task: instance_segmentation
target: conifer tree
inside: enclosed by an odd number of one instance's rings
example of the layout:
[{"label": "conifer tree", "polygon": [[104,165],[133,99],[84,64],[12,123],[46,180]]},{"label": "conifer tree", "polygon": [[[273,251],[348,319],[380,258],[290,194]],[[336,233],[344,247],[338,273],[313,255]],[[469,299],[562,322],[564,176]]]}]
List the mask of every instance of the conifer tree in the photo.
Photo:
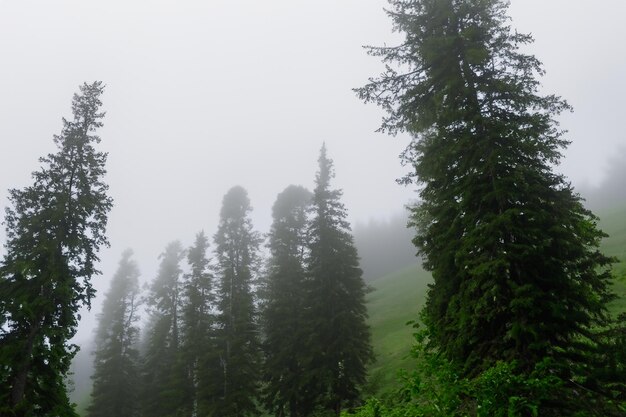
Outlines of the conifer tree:
[{"label": "conifer tree", "polygon": [[62,133],[53,137],[57,151],[40,159],[41,169],[33,173],[33,184],[22,189],[14,189],[9,192],[11,207],[6,210],[5,222],[7,235],[6,253],[0,268],[0,415],[17,416],[75,416],[67,396],[65,379],[77,347],[68,343],[76,331],[80,306],[89,306],[94,293],[90,278],[100,273],[96,268],[99,247],[108,245],[105,233],[108,213],[113,201],[106,195],[108,187],[103,181],[107,154],[96,151],[95,145],[101,140],[94,132],[102,126],[101,97],[104,87],[100,81],[80,86],[80,93],[74,95],[72,105],[73,121],[63,120]]},{"label": "conifer tree", "polygon": [[596,228],[596,219],[563,177],[552,170],[567,143],[555,118],[570,106],[557,96],[540,94],[537,76],[543,73],[539,60],[519,49],[532,41],[531,37],[511,30],[506,13],[508,2],[501,0],[391,0],[390,14],[396,30],[404,34],[404,42],[395,47],[372,48],[368,51],[388,64],[384,73],[356,91],[363,100],[376,102],[387,111],[380,130],[390,133],[407,132],[413,137],[402,158],[415,169],[403,181],[419,183],[421,203],[412,210],[418,230],[414,241],[434,279],[423,314],[432,345],[464,375],[474,377],[502,360],[513,363],[517,372],[527,374],[548,363],[552,365],[547,375],[559,377],[569,391],[555,389],[551,400],[559,402],[561,409],[542,410],[541,415],[571,415],[587,406],[599,407],[607,392],[593,375],[598,342],[593,330],[607,325],[606,303],[611,297],[609,286],[609,260],[597,250],[603,233]]},{"label": "conifer tree", "polygon": [[307,246],[307,214],[312,196],[311,192],[302,187],[291,185],[279,194],[273,208],[273,222],[269,235],[270,258],[268,267],[267,292],[263,313],[265,365],[264,378],[264,403],[274,416],[307,416],[312,404],[307,395],[304,372],[303,341],[309,336],[304,314],[304,307],[307,297],[305,282]]},{"label": "conifer tree", "polygon": [[219,280],[218,301],[219,314],[217,318],[218,345],[220,372],[215,381],[214,402],[211,406],[212,415],[230,417],[254,415],[258,414],[257,407],[261,360],[257,312],[252,285],[255,279],[255,272],[258,259],[258,250],[261,240],[259,234],[253,230],[249,213],[251,209],[247,192],[241,186],[235,186],[228,191],[224,197],[220,215],[218,230],[214,237],[216,263],[216,273]]},{"label": "conifer tree", "polygon": [[123,253],[116,273],[111,281],[110,288],[104,299],[95,340],[96,345],[91,403],[88,410],[88,417],[135,417],[139,415],[139,355],[137,347],[139,329],[136,325],[138,318],[138,306],[139,290],[138,283],[139,271],[135,262],[131,259],[133,252],[129,249]]},{"label": "conifer tree", "polygon": [[150,320],[146,335],[147,343],[143,364],[142,416],[150,417],[188,415],[191,406],[186,397],[189,381],[180,360],[180,318],[182,290],[180,263],[185,254],[180,242],[175,241],[168,244],[162,256],[158,273],[151,285],[146,299]]},{"label": "conifer tree", "polygon": [[196,237],[195,244],[187,251],[187,260],[190,267],[190,272],[185,274],[183,284],[182,326],[181,359],[185,372],[188,377],[186,388],[185,402],[189,404],[188,408],[191,416],[202,415],[205,402],[202,397],[214,377],[213,369],[208,365],[213,357],[216,349],[213,327],[215,319],[213,312],[214,307],[213,277],[209,270],[210,264],[206,253],[209,246],[208,240],[204,233],[200,232]]},{"label": "conifer tree", "polygon": [[325,144],[321,149],[311,208],[312,216],[309,226],[309,254],[307,262],[307,310],[306,324],[310,329],[310,337],[304,345],[309,356],[305,372],[309,376],[308,389],[316,395],[316,403],[323,409],[339,414],[344,407],[354,405],[359,396],[359,389],[366,382],[367,366],[373,358],[370,331],[366,322],[367,314],[365,303],[366,289],[349,225],[346,219],[346,209],[340,200],[342,191],[331,187],[330,182],[334,175],[333,162],[327,157]]}]

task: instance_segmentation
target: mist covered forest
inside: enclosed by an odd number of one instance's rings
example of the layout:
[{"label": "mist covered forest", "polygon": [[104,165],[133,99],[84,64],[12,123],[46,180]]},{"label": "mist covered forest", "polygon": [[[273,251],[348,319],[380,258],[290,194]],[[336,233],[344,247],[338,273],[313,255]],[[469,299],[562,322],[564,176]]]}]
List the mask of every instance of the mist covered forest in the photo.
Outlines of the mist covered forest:
[{"label": "mist covered forest", "polygon": [[[114,200],[107,175],[115,150],[107,147],[107,93],[110,86],[99,80],[79,85],[49,147],[35,153],[29,181],[18,181],[8,190],[0,266],[0,417],[225,417],[266,416],[288,417],[527,416],[626,416],[626,148],[616,149],[603,168],[603,181],[575,184],[558,170],[571,140],[560,121],[574,110],[566,100],[543,89],[544,66],[533,53],[534,37],[517,30],[507,0],[389,0],[385,12],[397,37],[394,45],[366,46],[364,52],[383,66],[360,85],[350,85],[353,100],[381,109],[378,131],[404,141],[397,165],[407,168],[397,182],[409,189],[414,197],[368,220],[350,215],[368,205],[378,207],[385,196],[368,192],[368,181],[337,181],[354,166],[335,164],[333,145],[321,138],[305,160],[283,155],[285,166],[311,167],[306,187],[289,169],[278,167],[258,149],[237,149],[224,161],[253,181],[278,176],[284,184],[278,194],[264,195],[266,222],[259,227],[252,196],[270,192],[234,182],[237,176],[214,176],[214,181],[230,181],[224,192],[210,196],[217,218],[203,220],[190,236],[187,215],[202,201],[181,201],[173,189],[196,189],[203,180],[195,177],[166,189],[168,171],[185,171],[163,162],[161,186],[170,193],[150,192],[153,203],[182,208],[151,224],[180,234],[169,241],[153,242],[145,229],[144,246],[161,245],[160,255],[150,265],[140,253],[145,248],[111,243],[110,230],[130,199]],[[251,154],[269,165],[252,173],[236,163]],[[360,157],[373,173],[386,171],[356,149],[349,152],[355,161]],[[356,208],[346,203],[356,188],[367,195]],[[103,253],[116,253],[115,269],[103,269]],[[93,304],[97,313],[92,324],[85,320]],[[134,212],[138,222],[152,211]],[[134,231],[132,222],[121,227]]]}]

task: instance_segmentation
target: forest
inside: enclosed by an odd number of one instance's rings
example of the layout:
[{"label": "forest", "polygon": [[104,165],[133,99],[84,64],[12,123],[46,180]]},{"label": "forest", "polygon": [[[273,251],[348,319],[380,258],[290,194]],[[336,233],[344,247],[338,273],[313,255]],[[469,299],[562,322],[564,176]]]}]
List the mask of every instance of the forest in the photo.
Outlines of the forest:
[{"label": "forest", "polygon": [[[557,168],[571,142],[559,119],[574,110],[563,97],[544,93],[541,80],[546,71],[532,52],[533,36],[515,30],[506,0],[390,0],[385,11],[400,39],[394,46],[365,46],[366,53],[383,64],[383,71],[352,91],[354,100],[383,110],[378,132],[406,140],[399,163],[409,169],[397,182],[415,191],[415,197],[383,220],[353,225],[345,199],[350,189],[336,185],[338,174],[351,167],[336,166],[332,148],[322,139],[310,159],[318,162],[310,174],[312,189],[292,183],[287,169],[279,174],[288,184],[274,198],[268,232],[261,232],[253,219],[252,190],[232,182],[223,195],[213,195],[219,215],[212,235],[199,224],[192,245],[176,239],[164,243],[151,275],[149,266],[138,262],[135,248],[112,247],[118,255],[116,270],[104,278],[101,255],[111,248],[110,227],[120,206],[106,179],[113,152],[106,151],[104,92],[112,87],[99,80],[81,84],[71,100],[71,118],[63,118],[61,131],[41,155],[28,183],[10,188],[4,218],[5,240],[0,265],[0,417],[226,417],[591,416],[626,416],[626,200],[623,155],[614,156],[601,187],[577,189]],[[79,346],[76,337],[83,315],[97,299],[99,308],[90,343]],[[156,201],[176,197],[157,193]],[[96,289],[102,277],[108,288]],[[269,168],[252,176],[271,175]]]}]

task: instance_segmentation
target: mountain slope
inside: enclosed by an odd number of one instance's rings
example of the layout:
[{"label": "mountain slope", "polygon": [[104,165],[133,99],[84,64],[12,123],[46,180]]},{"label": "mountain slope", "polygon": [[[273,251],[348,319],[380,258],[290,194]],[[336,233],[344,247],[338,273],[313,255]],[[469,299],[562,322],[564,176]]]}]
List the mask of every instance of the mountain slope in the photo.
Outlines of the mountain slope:
[{"label": "mountain slope", "polygon": [[398,369],[410,369],[412,360],[408,356],[413,340],[413,328],[406,323],[417,319],[425,299],[428,285],[431,281],[431,274],[416,265],[385,276],[374,281],[370,285],[373,290],[368,297],[369,322],[372,329],[372,337],[376,361],[370,368],[371,391],[380,392],[396,385]]},{"label": "mountain slope", "polygon": [[600,214],[599,227],[610,236],[603,240],[601,248],[605,254],[616,257],[618,261],[613,267],[614,275],[616,277],[614,290],[618,298],[610,304],[611,310],[616,313],[621,312],[626,312],[626,206],[620,206],[619,208],[607,209]]}]

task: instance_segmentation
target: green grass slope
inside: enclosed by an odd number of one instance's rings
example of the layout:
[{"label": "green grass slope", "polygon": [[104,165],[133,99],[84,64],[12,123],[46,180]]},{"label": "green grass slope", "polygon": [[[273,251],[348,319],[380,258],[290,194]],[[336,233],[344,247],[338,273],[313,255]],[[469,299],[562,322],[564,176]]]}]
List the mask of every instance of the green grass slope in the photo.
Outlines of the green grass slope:
[{"label": "green grass slope", "polygon": [[605,254],[616,257],[621,261],[616,267],[616,272],[626,273],[626,205],[618,209],[609,210],[599,215],[600,220],[598,224],[601,229],[610,236],[602,241],[602,248]]},{"label": "green grass slope", "polygon": [[601,248],[606,255],[616,257],[618,261],[613,267],[614,276],[616,277],[614,290],[618,298],[612,302],[610,308],[614,313],[626,312],[626,206],[622,206],[609,210],[605,210],[599,214],[600,220],[598,224],[601,229],[610,236],[603,240]]},{"label": "green grass slope", "polygon": [[413,328],[405,323],[412,320],[416,320],[424,302],[428,285],[431,281],[431,275],[418,266],[413,266],[377,279],[369,284],[374,289],[368,296],[369,323],[372,329],[372,339],[376,362],[370,367],[370,390],[377,393],[381,392],[396,386],[398,369],[410,369],[412,363],[408,356],[413,340]]}]

